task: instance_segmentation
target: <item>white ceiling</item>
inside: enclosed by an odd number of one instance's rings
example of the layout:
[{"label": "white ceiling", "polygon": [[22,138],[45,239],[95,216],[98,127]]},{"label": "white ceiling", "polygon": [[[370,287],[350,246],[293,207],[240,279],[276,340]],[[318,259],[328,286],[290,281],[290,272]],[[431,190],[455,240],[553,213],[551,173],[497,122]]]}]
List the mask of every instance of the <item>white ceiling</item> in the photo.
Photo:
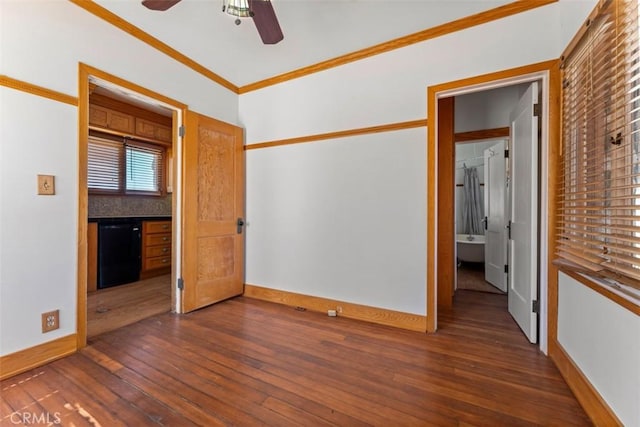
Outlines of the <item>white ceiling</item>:
[{"label": "white ceiling", "polygon": [[142,6],[139,0],[94,0],[100,5],[153,36],[237,86],[241,86],[330,59],[509,3],[511,1],[474,0],[271,0],[284,35],[284,40],[275,45],[263,45],[251,19],[247,18],[237,27],[233,17],[222,12],[222,0],[183,0],[165,12],[152,11]]}]

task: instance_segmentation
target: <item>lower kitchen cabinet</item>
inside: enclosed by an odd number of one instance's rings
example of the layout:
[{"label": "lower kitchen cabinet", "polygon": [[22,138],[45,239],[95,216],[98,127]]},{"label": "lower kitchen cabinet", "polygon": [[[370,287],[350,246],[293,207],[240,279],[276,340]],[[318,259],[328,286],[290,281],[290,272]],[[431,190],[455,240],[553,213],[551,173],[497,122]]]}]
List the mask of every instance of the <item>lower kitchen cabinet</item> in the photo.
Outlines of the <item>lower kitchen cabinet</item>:
[{"label": "lower kitchen cabinet", "polygon": [[143,221],[142,240],[142,265],[140,277],[142,279],[148,278],[169,273],[171,268],[172,230],[171,221]]}]

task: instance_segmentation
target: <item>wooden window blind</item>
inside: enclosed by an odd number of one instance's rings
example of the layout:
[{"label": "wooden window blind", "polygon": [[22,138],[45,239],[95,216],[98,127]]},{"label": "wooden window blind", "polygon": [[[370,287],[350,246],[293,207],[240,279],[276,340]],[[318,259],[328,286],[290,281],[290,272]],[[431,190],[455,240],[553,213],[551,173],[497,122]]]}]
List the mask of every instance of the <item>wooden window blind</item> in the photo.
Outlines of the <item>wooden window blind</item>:
[{"label": "wooden window blind", "polygon": [[562,115],[562,146],[559,176],[559,198],[557,255],[563,260],[563,265],[598,276],[607,277],[640,289],[640,61],[638,35],[638,0],[610,0],[602,2],[583,33],[563,59]]},{"label": "wooden window blind", "polygon": [[165,147],[164,147],[128,139],[116,139],[91,135],[88,144],[88,191],[93,194],[148,195],[163,195]]}]

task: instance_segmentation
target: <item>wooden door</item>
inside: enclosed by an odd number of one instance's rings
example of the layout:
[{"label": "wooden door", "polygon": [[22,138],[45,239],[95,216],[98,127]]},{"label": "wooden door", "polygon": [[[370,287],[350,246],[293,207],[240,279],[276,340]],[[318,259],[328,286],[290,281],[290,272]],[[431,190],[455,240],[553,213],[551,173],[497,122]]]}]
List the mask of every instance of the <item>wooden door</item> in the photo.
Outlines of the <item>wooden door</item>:
[{"label": "wooden door", "polygon": [[538,291],[538,237],[537,233],[538,209],[538,120],[534,106],[538,101],[538,83],[533,81],[520,99],[517,106],[511,113],[511,145],[509,149],[510,169],[510,203],[510,233],[508,249],[508,310],[532,344],[537,342],[538,323],[537,310],[534,306]]},{"label": "wooden door", "polygon": [[188,312],[243,293],[244,277],[244,232],[242,219],[244,215],[244,158],[242,129],[226,123],[191,112],[186,113],[186,132],[183,150],[184,155],[183,170],[183,231],[182,276],[183,280],[182,311]]}]

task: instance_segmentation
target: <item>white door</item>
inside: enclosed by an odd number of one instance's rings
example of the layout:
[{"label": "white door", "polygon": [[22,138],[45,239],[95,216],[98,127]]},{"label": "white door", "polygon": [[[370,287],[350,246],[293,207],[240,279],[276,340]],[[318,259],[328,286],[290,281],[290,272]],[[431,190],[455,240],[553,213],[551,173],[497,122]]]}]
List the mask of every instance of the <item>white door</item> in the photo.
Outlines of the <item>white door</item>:
[{"label": "white door", "polygon": [[505,142],[503,141],[484,151],[484,178],[485,184],[484,188],[485,232],[485,281],[504,292],[507,292],[507,275],[504,268],[507,263],[507,231],[505,227],[506,223],[506,179]]},{"label": "white door", "polygon": [[511,135],[509,151],[510,171],[510,235],[508,249],[508,306],[509,311],[532,344],[537,341],[537,314],[533,308],[533,303],[537,298],[538,237],[537,231],[538,187],[537,173],[538,169],[538,118],[534,113],[534,106],[538,100],[538,83],[533,82],[519,101],[517,107],[510,113]]}]

